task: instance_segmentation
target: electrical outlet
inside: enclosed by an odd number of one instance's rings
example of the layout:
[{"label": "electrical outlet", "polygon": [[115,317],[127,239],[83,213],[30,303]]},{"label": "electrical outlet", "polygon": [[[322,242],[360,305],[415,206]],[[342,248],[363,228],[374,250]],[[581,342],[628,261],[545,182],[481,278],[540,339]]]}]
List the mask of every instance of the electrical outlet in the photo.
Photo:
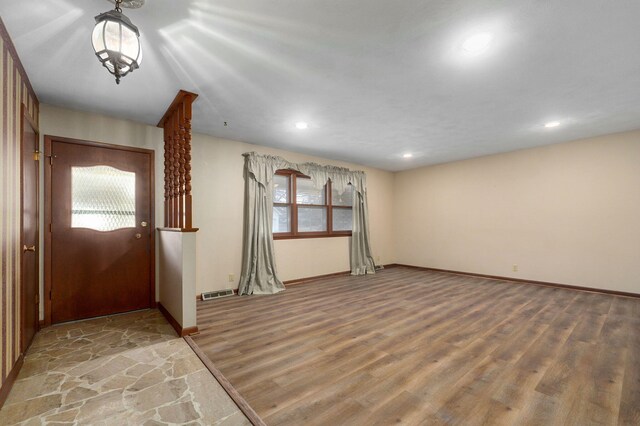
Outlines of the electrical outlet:
[{"label": "electrical outlet", "polygon": [[512,268],[513,272],[518,272],[518,265],[516,264],[514,264]]},{"label": "electrical outlet", "polygon": [[228,281],[230,282],[234,282],[235,278],[235,275],[232,273],[228,275]]}]

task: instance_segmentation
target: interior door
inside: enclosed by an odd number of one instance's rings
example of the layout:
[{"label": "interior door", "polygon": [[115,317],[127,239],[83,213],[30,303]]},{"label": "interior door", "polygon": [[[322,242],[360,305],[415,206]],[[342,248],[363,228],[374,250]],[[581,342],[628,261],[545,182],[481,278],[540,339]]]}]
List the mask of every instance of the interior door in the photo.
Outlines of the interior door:
[{"label": "interior door", "polygon": [[153,277],[153,151],[133,148],[50,138],[50,248],[50,292],[51,322],[56,323],[136,310],[151,307],[155,296]]},{"label": "interior door", "polygon": [[21,194],[22,198],[21,239],[22,246],[21,265],[21,302],[22,306],[21,325],[21,347],[22,353],[26,351],[38,329],[39,319],[39,258],[38,199],[39,171],[38,135],[34,126],[23,111],[22,138]]}]

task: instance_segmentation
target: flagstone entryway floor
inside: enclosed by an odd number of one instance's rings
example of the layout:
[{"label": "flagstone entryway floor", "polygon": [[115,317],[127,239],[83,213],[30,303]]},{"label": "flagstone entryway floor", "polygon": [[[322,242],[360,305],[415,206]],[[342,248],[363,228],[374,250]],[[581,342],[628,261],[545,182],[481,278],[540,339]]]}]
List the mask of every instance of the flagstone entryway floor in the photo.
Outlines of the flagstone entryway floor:
[{"label": "flagstone entryway floor", "polygon": [[156,309],[47,327],[38,333],[26,355],[24,364],[7,400],[0,412],[0,425],[37,425],[44,424],[67,425],[154,425],[177,424],[202,425],[250,425],[247,419],[183,339],[178,338],[171,327]]}]

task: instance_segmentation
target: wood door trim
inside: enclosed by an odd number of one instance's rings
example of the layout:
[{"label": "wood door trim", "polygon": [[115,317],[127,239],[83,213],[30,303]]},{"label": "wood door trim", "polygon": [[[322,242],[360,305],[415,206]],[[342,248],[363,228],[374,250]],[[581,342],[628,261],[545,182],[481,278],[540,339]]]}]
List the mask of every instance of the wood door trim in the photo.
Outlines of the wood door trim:
[{"label": "wood door trim", "polygon": [[46,159],[51,156],[51,146],[53,140],[51,136],[45,135],[44,140],[44,155],[43,159],[44,165],[44,217],[44,243],[43,252],[44,274],[44,285],[42,297],[44,306],[44,327],[50,326],[52,322],[52,315],[50,294],[51,292],[51,248],[52,244],[51,237],[51,226],[50,226],[52,214],[51,213],[51,168]]},{"label": "wood door trim", "polygon": [[48,135],[45,135],[45,144],[47,139],[54,141],[72,144],[87,146],[93,146],[101,148],[113,149],[131,152],[147,153],[148,154],[155,155],[155,151],[152,149],[142,148],[130,146],[107,143],[64,137]]},{"label": "wood door trim", "polygon": [[[27,119],[31,126],[38,135],[39,135],[39,127],[38,125],[30,115],[27,107],[23,102],[21,105],[21,112],[23,117]],[[38,141],[38,146],[39,144],[39,139]]]},{"label": "wood door trim", "polygon": [[[22,118],[20,126],[20,221],[20,248],[27,244],[24,238],[24,182],[23,173],[24,151],[24,140],[25,132],[24,122],[25,118],[34,131],[35,135],[35,140],[39,150],[39,132],[38,127],[28,113],[28,109],[24,103],[21,103],[21,114]],[[39,273],[40,243],[40,231],[39,227],[40,221],[40,208],[39,204],[40,188],[39,177],[40,179],[40,169],[39,164],[36,167],[36,215],[35,230],[36,236],[35,241],[37,258],[36,261],[36,293],[38,296],[38,302],[36,306],[37,317],[35,326],[37,332],[39,329],[40,301],[39,297],[40,287]],[[26,307],[29,302],[26,298],[25,283],[25,279],[26,275],[23,270],[23,262],[24,252],[20,249],[20,259],[19,259],[21,274],[20,282],[21,292],[20,300],[21,306],[20,331],[20,351],[25,354],[28,347],[25,347],[26,317]]]},{"label": "wood door trim", "polygon": [[[44,291],[43,295],[44,303],[44,325],[49,327],[52,323],[51,286],[51,251],[52,247],[51,230],[52,213],[51,208],[52,201],[51,162],[47,161],[44,166],[44,212],[45,216],[44,229]],[[57,142],[111,149],[148,154],[150,162],[149,176],[150,192],[150,207],[149,230],[155,230],[155,151],[150,149],[126,146],[107,143],[84,140],[48,135],[44,135],[44,157],[51,159],[53,142]],[[149,285],[150,291],[150,307],[154,308],[157,306],[156,299],[155,266],[155,232],[150,232],[150,281]]]}]

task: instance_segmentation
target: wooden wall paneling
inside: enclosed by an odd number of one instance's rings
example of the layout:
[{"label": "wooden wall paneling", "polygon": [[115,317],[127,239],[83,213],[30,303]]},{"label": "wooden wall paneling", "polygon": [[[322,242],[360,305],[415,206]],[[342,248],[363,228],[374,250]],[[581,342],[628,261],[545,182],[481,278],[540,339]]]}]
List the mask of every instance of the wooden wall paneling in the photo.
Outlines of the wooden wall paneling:
[{"label": "wooden wall paneling", "polygon": [[[39,225],[40,211],[39,201],[40,185],[39,181],[41,158],[39,146],[39,129],[37,124],[29,115],[28,106],[22,102],[20,113],[22,118],[20,131],[21,159],[21,167],[28,167],[20,172],[21,187],[20,244],[22,248],[20,263],[22,275],[20,285],[21,293],[21,304],[20,347],[22,352],[26,352],[39,328],[39,309],[40,303],[39,288],[39,261],[42,251],[39,243],[40,239],[40,229]],[[35,245],[36,251],[31,254],[26,253],[23,247]],[[32,139],[27,135],[34,135]]]},{"label": "wooden wall paneling", "polygon": [[0,91],[2,99],[0,103],[0,134],[2,138],[2,145],[0,149],[0,197],[3,207],[0,211],[0,246],[1,250],[0,269],[1,280],[0,301],[0,407],[8,393],[20,367],[21,353],[21,333],[20,329],[21,309],[20,221],[21,215],[20,192],[21,160],[21,138],[20,131],[23,118],[21,110],[23,104],[29,117],[37,127],[39,119],[39,103],[4,24],[0,18]]}]

